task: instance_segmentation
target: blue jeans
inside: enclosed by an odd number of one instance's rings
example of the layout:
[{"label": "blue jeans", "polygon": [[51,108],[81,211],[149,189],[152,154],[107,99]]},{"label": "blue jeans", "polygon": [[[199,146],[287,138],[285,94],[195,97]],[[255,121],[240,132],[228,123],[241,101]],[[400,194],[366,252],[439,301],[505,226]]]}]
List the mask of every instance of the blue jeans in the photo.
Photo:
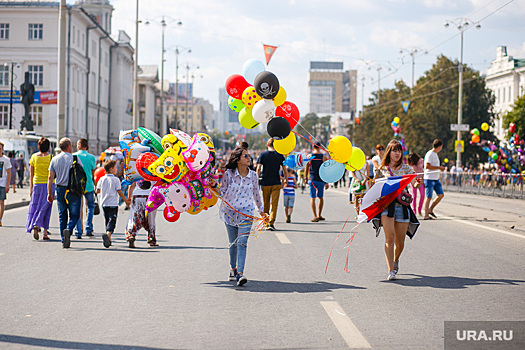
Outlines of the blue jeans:
[{"label": "blue jeans", "polygon": [[[58,209],[59,213],[60,231],[61,236],[63,242],[63,232],[66,228],[72,233],[75,226],[79,220],[80,214],[80,204],[81,196],[75,195],[68,193],[67,196],[67,203],[66,200],[66,194],[67,188],[64,186],[56,186],[56,196]],[[69,221],[68,218],[68,210],[69,212]]]},{"label": "blue jeans", "polygon": [[[88,211],[87,210],[86,227],[86,233],[92,233],[93,229],[93,220],[95,204],[94,197],[94,191],[89,192],[83,194],[86,199],[86,204]],[[81,236],[83,231],[82,228],[82,220],[79,219],[76,225],[76,230],[77,236]]]},{"label": "blue jeans", "polygon": [[442,194],[444,194],[442,187],[442,185],[439,180],[432,180],[424,179],[425,194],[427,198],[432,198],[434,190],[438,196]]},{"label": "blue jeans", "polygon": [[230,266],[232,269],[237,268],[237,271],[243,273],[245,263],[248,237],[251,230],[251,222],[244,222],[237,226],[232,226],[228,224],[225,224],[227,230],[230,246],[229,250],[230,262]]}]

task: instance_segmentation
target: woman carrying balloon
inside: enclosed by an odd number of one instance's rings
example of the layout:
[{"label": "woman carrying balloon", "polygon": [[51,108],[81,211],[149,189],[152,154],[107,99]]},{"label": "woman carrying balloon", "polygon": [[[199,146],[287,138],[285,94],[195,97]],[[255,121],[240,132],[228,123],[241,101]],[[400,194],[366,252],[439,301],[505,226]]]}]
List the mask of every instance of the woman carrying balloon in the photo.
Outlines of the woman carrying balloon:
[{"label": "woman carrying balloon", "polygon": [[[385,255],[389,271],[388,280],[395,280],[399,267],[399,259],[404,247],[405,237],[410,223],[415,223],[419,224],[411,208],[409,202],[407,206],[402,204],[396,199],[381,213],[380,224],[383,226],[385,234]],[[396,140],[391,140],[387,146],[381,162],[380,166],[376,171],[376,178],[396,176],[400,176],[414,173],[414,170],[408,165],[403,163],[402,158],[402,146],[400,142]],[[411,184],[415,187],[420,187],[422,180],[415,177]]]},{"label": "woman carrying balloon", "polygon": [[257,173],[249,169],[250,161],[250,157],[247,151],[240,147],[236,147],[230,155],[221,183],[221,195],[223,200],[220,209],[220,218],[225,224],[227,231],[230,245],[229,252],[231,269],[229,276],[229,281],[237,281],[237,286],[242,286],[248,281],[244,275],[244,271],[247,247],[247,243],[253,222],[253,214],[255,207],[263,216],[263,204],[260,196],[258,178]]}]

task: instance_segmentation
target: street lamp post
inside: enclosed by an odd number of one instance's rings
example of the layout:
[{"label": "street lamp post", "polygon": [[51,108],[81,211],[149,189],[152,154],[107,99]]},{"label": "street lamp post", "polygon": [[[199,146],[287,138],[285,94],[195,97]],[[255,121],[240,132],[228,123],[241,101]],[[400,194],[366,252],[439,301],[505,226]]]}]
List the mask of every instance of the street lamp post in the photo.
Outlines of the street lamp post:
[{"label": "street lamp post", "polygon": [[138,128],[139,124],[139,118],[140,112],[139,114],[138,97],[138,60],[139,28],[139,0],[136,0],[136,7],[135,30],[135,49],[134,70],[133,99],[133,106],[132,108],[133,116],[132,124],[135,131]]},{"label": "street lamp post", "polygon": [[[451,23],[455,25],[460,32],[460,59],[458,67],[459,71],[459,77],[458,100],[458,124],[462,124],[462,106],[463,84],[463,33],[472,23],[476,23],[475,28],[480,30],[481,25],[466,18],[459,18],[451,21],[446,21],[444,26],[448,27]],[[456,165],[458,168],[461,164],[461,153],[459,147],[456,150]],[[457,137],[458,145],[461,141],[461,131],[457,130]]]},{"label": "street lamp post", "polygon": [[[415,57],[416,53],[420,52],[422,50],[418,48],[410,47],[412,48],[404,48],[400,49],[400,54],[404,53],[408,53],[411,57],[412,61],[412,66],[411,85],[412,90],[414,87],[414,77],[415,61]],[[429,52],[425,51],[424,52],[423,54],[427,54]]]},{"label": "street lamp post", "polygon": [[[179,54],[185,52],[191,53],[191,49],[183,47],[176,46],[175,50],[176,60],[176,72],[175,93],[175,114],[174,127],[178,129],[178,100],[179,96],[178,89],[178,68],[179,70],[178,58]],[[181,50],[178,49],[181,48]]]}]

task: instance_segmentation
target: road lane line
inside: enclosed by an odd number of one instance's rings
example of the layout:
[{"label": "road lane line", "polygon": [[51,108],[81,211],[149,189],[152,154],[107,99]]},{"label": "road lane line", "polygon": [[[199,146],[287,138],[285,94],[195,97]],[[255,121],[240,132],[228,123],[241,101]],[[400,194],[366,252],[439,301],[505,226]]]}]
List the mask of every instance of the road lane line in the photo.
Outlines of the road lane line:
[{"label": "road lane line", "polygon": [[6,254],[4,253],[0,253],[0,256]]},{"label": "road lane line", "polygon": [[282,245],[283,244],[291,244],[291,242],[284,233],[281,233],[275,232],[276,237],[278,238]]},{"label": "road lane line", "polygon": [[510,232],[495,228],[475,223],[465,220],[460,219],[456,219],[452,217],[445,216],[441,216],[441,218],[450,220],[465,224],[484,229],[504,234],[516,237],[523,239],[525,239],[525,235],[522,235]]},{"label": "road lane line", "polygon": [[347,344],[350,348],[371,348],[371,346],[361,333],[346,314],[342,310],[338,303],[334,301],[320,301],[321,304],[332,321],[344,339]]}]

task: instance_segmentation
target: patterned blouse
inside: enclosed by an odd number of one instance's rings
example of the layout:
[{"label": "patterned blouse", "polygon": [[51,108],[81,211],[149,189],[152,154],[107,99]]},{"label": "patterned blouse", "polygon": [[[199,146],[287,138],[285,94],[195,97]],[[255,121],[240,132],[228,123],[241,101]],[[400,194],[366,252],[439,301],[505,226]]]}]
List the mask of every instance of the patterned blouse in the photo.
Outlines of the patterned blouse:
[{"label": "patterned blouse", "polygon": [[403,163],[400,168],[396,170],[392,170],[392,175],[391,175],[388,167],[383,167],[376,170],[376,173],[375,178],[389,177],[394,176],[399,176],[416,173],[415,172],[410,165]]},{"label": "patterned blouse", "polygon": [[225,204],[224,201],[228,202],[236,210],[241,213],[249,215],[253,215],[256,205],[259,212],[263,213],[263,204],[260,195],[258,177],[255,171],[250,170],[247,176],[243,177],[239,174],[238,169],[227,169],[222,177],[221,186],[221,195],[224,200],[221,204],[219,214],[222,221],[229,225],[235,226],[252,220],[247,217],[238,213]]}]

